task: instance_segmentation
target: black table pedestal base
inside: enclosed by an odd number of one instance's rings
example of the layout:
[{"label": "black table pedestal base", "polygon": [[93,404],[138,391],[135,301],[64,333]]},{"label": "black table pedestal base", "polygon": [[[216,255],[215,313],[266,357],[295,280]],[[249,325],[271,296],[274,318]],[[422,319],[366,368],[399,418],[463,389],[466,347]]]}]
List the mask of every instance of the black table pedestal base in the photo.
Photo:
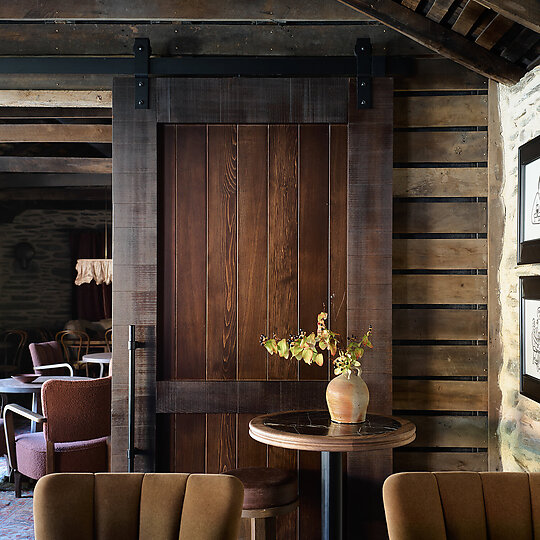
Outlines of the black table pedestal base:
[{"label": "black table pedestal base", "polygon": [[322,540],[342,540],[343,536],[342,515],[343,506],[342,465],[342,456],[341,452],[323,452],[321,454],[321,510],[322,532]]}]

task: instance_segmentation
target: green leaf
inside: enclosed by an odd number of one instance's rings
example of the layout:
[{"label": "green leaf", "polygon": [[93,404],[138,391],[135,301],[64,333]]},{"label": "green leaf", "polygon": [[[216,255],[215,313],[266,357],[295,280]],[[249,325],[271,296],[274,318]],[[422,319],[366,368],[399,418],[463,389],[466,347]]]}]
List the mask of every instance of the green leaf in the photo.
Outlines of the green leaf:
[{"label": "green leaf", "polygon": [[280,357],[288,358],[289,356],[289,346],[285,338],[283,338],[278,342],[277,347],[278,352]]},{"label": "green leaf", "polygon": [[323,355],[319,353],[319,354],[316,355],[314,361],[317,365],[322,366],[324,361],[324,359]]},{"label": "green leaf", "polygon": [[329,342],[329,349],[332,356],[336,356],[335,355],[337,351],[337,345],[335,340]]},{"label": "green leaf", "polygon": [[272,355],[278,352],[276,343],[275,339],[268,339],[268,340],[264,342],[264,346],[268,352]]},{"label": "green leaf", "polygon": [[302,359],[305,360],[303,361],[309,365],[312,363],[313,351],[310,349],[305,349],[302,355]]}]

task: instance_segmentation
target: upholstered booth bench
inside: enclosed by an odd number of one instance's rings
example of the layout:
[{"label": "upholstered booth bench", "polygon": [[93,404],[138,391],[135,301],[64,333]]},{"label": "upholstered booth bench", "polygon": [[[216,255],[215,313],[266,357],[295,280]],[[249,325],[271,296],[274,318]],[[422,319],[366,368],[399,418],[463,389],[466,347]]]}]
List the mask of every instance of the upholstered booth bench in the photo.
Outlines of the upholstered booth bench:
[{"label": "upholstered booth bench", "polygon": [[540,540],[540,473],[500,472],[483,473],[467,472],[442,472],[438,473],[418,472],[393,474],[385,482],[383,488],[383,498],[390,540]]},{"label": "upholstered booth bench", "polygon": [[239,532],[243,500],[243,486],[237,478],[225,475],[166,473],[159,474],[141,473],[61,473],[44,476],[37,482],[34,495],[35,540],[162,540],[170,539],[187,540],[236,540]]}]

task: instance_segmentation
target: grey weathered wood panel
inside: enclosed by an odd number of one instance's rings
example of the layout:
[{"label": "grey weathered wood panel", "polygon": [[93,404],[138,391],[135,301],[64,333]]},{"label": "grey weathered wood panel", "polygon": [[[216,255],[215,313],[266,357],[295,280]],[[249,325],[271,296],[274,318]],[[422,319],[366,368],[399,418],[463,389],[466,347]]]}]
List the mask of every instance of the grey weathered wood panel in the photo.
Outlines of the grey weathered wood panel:
[{"label": "grey weathered wood panel", "polygon": [[[373,108],[369,110],[356,110],[356,85],[351,82],[349,102],[348,153],[349,167],[347,223],[347,332],[360,337],[373,323],[379,346],[367,354],[363,360],[366,382],[371,389],[370,411],[385,414],[391,413],[391,404],[387,395],[391,394],[392,290],[391,254],[392,238],[392,164],[393,142],[393,80],[385,78],[376,78],[373,84]],[[380,482],[392,472],[392,451],[380,451],[357,455],[349,454],[347,461],[347,475],[352,480],[347,483],[347,506],[349,534],[357,528],[354,524],[359,520],[359,508],[362,508],[360,520],[364,520],[363,533],[374,538],[379,538],[385,529],[384,515],[380,495]],[[366,288],[376,289],[375,293],[365,294]]]},{"label": "grey weathered wood panel", "polygon": [[[154,82],[159,102],[170,99],[171,105],[158,110],[158,122],[187,123],[229,123],[250,124],[255,123],[272,124],[295,123],[347,123],[347,80],[338,78],[266,78],[240,78],[193,79],[189,78],[158,79]],[[173,96],[182,96],[180,101],[173,100]],[[303,100],[306,95],[310,96],[310,100]]]},{"label": "grey weathered wood panel", "polygon": [[[127,330],[129,324],[137,324],[137,340],[145,343],[145,349],[136,352],[136,423],[135,446],[144,452],[136,457],[135,470],[154,470],[155,422],[155,385],[156,377],[155,354],[155,332],[157,293],[157,209],[155,205],[157,189],[155,178],[157,172],[156,109],[134,110],[134,88],[131,80],[117,79],[114,87],[113,110],[113,217],[113,311],[115,346],[112,368],[114,397],[112,413],[111,470],[119,471],[126,470],[127,429],[127,394],[128,372]],[[145,266],[145,285],[141,290],[137,284],[141,265]],[[143,201],[148,205],[140,207],[132,205]]]}]

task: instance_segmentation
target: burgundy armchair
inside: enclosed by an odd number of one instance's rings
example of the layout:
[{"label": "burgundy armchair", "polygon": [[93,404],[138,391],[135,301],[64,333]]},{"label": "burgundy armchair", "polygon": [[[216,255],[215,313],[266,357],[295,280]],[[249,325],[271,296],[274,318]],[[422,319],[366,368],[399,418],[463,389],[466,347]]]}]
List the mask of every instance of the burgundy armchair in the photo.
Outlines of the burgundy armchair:
[{"label": "burgundy armchair", "polygon": [[[108,470],[108,439],[111,429],[111,377],[86,381],[48,380],[43,385],[41,395],[43,410],[43,415],[34,412],[15,404],[6,405],[3,412],[5,427],[9,464],[14,473],[15,483],[15,497],[21,497],[21,475],[34,479],[38,479],[47,474],[54,472],[103,472]],[[43,424],[43,432],[21,434],[15,437],[13,423],[14,413],[31,420]]]},{"label": "burgundy armchair", "polygon": [[39,343],[30,343],[29,348],[35,372],[41,375],[66,375],[66,368],[71,376],[73,376],[73,369],[71,365],[65,361],[60,343],[56,341]]}]

